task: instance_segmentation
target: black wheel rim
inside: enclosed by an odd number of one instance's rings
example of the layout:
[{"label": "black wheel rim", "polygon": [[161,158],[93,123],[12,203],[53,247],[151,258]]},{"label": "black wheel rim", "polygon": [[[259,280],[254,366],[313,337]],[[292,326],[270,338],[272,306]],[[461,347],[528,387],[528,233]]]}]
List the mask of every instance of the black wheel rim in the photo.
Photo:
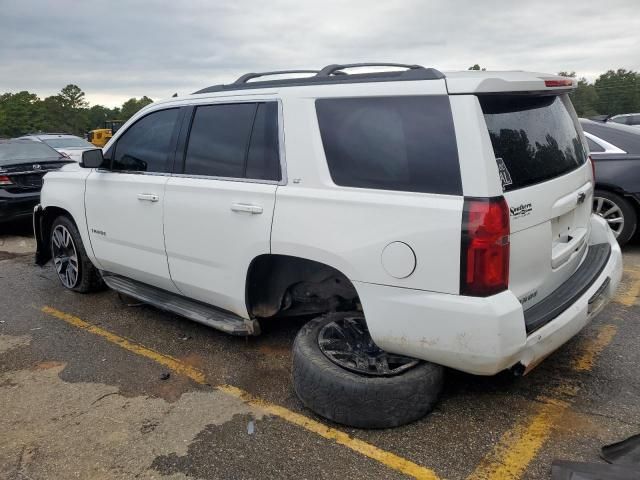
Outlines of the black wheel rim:
[{"label": "black wheel rim", "polygon": [[59,225],[54,228],[51,237],[51,246],[54,265],[59,278],[63,285],[68,288],[74,288],[78,282],[79,272],[78,257],[76,248],[72,237],[68,229],[64,225]]},{"label": "black wheel rim", "polygon": [[594,212],[606,220],[614,234],[616,238],[621,234],[625,226],[624,215],[621,208],[615,202],[603,197],[594,197],[593,201],[594,203]]},{"label": "black wheel rim", "polygon": [[378,347],[373,341],[362,316],[349,316],[329,323],[320,330],[318,337],[318,343],[321,351],[331,362],[343,368],[360,374],[372,376],[395,376],[419,364],[419,360],[386,352]]}]

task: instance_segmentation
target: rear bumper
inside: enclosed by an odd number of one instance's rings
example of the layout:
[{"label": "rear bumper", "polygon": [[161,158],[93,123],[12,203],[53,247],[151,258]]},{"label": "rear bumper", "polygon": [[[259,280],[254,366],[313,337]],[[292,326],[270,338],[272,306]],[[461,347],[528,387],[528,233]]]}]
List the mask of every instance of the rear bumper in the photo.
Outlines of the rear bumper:
[{"label": "rear bumper", "polygon": [[21,194],[12,194],[0,189],[0,222],[9,221],[29,217],[32,213],[35,206],[39,202],[40,194],[39,192],[33,192]]},{"label": "rear bumper", "polygon": [[610,252],[604,265],[572,301],[570,305],[564,305],[562,311],[534,331],[527,332],[524,312],[520,303],[513,293],[506,291],[488,298],[478,298],[435,293],[355,282],[364,310],[370,332],[375,342],[385,350],[422,359],[474,374],[492,375],[509,368],[518,366],[525,370],[534,366],[574,336],[599,313],[614,295],[622,276],[622,260],[620,248],[605,221],[592,215],[590,245],[609,244]]}]

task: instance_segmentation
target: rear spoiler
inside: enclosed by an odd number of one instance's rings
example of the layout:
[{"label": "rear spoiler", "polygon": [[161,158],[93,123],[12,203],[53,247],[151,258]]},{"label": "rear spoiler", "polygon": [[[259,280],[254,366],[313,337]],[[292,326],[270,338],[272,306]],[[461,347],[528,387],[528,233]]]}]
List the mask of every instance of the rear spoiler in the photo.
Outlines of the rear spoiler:
[{"label": "rear spoiler", "polygon": [[577,80],[573,78],[540,73],[522,72],[497,72],[469,71],[467,72],[447,72],[445,78],[448,94],[483,94],[506,93],[526,93],[530,92],[555,94],[560,93],[568,93],[577,88]]}]

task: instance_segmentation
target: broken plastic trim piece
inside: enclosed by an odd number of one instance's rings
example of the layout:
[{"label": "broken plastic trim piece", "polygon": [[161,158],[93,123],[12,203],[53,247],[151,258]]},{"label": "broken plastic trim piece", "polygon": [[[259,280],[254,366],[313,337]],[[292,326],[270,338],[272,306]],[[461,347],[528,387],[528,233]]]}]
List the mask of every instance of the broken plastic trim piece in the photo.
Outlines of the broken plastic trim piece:
[{"label": "broken plastic trim piece", "polygon": [[602,447],[601,453],[601,457],[606,461],[613,464],[625,466],[632,466],[636,468],[638,475],[636,478],[640,478],[640,434],[637,434],[630,437],[625,440]]},{"label": "broken plastic trim piece", "polygon": [[605,464],[578,462],[559,460],[555,460],[552,465],[552,469],[551,480],[638,480],[640,474],[640,470],[626,466]]}]

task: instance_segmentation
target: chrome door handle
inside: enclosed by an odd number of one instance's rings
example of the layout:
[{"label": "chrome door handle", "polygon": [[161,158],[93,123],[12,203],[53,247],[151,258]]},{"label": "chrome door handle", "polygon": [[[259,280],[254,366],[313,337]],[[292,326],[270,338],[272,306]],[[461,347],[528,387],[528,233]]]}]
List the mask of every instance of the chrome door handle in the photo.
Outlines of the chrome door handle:
[{"label": "chrome door handle", "polygon": [[159,200],[159,196],[155,194],[149,194],[141,193],[137,195],[138,200],[145,201],[156,202]]},{"label": "chrome door handle", "polygon": [[235,203],[231,205],[231,210],[235,212],[244,212],[254,214],[260,214],[263,212],[263,208],[261,206],[248,204]]}]

